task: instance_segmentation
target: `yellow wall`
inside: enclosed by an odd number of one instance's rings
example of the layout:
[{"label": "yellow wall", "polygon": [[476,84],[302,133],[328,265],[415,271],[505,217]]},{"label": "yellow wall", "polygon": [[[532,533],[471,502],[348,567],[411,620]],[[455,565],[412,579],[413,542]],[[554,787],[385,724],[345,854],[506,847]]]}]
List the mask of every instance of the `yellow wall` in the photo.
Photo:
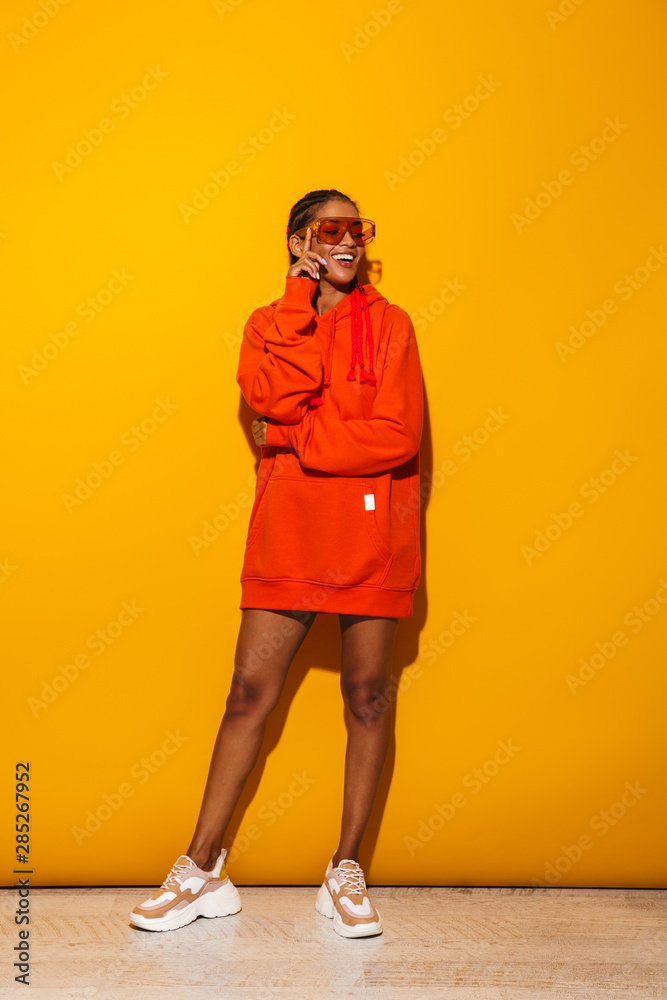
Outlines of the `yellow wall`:
[{"label": "yellow wall", "polygon": [[[287,263],[284,235],[290,205],[313,187],[338,187],[377,223],[378,238],[369,250],[384,295],[410,312],[417,328],[428,402],[423,447],[423,578],[412,619],[400,621],[395,648],[396,736],[362,857],[369,882],[394,884],[664,886],[664,696],[667,581],[664,507],[666,209],[664,198],[664,11],[658,3],[537,2],[444,4],[430,0],[289,8],[264,0],[149,5],[10,0],[2,7],[5,174],[0,249],[9,317],[0,393],[4,414],[2,582],[6,684],[0,832],[5,884],[12,884],[14,764],[30,760],[33,884],[158,884],[190,840],[229,683],[239,622],[240,572],[258,456],[235,379],[240,331],[251,310],[282,294]],[[345,734],[338,676],[338,617],[320,615],[291,669],[283,700],[268,722],[266,744],[229,830],[238,837],[229,872],[237,883],[318,883],[339,836]],[[97,468],[100,482],[74,506],[66,498]],[[217,537],[195,551],[205,525],[226,510]],[[224,172],[203,201],[194,202],[212,173]]]}]

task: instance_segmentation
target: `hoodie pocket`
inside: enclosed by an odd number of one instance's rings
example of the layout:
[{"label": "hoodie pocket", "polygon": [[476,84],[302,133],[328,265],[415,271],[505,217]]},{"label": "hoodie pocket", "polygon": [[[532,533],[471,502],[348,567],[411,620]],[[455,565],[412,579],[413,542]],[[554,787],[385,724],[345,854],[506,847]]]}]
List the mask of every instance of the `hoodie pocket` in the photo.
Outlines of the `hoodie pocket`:
[{"label": "hoodie pocket", "polygon": [[315,477],[311,479],[276,477],[268,480],[247,541],[242,578],[287,579],[345,587],[363,584],[381,586],[393,560],[393,554],[379,527],[374,507],[367,508],[365,496],[373,491],[372,482],[341,478]]}]

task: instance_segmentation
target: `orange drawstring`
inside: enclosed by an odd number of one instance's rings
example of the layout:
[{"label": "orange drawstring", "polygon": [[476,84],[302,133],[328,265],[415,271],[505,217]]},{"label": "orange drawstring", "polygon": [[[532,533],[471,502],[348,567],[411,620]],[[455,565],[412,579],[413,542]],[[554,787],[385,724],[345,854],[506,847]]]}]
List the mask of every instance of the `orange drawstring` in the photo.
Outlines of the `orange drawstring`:
[{"label": "orange drawstring", "polygon": [[[358,361],[361,370],[360,377],[360,383],[376,384],[376,378],[373,372],[373,348],[372,325],[365,292],[355,276],[355,283],[352,291],[351,310],[352,350],[350,369],[347,376],[347,380],[356,380],[355,366]],[[369,358],[369,371],[365,370],[363,357],[362,338],[363,321],[362,316],[362,306],[366,321],[366,334]]]},{"label": "orange drawstring", "polygon": [[[350,381],[356,380],[355,366],[359,362],[360,370],[360,383],[376,385],[377,380],[373,370],[373,359],[374,349],[372,331],[372,324],[365,291],[356,278],[351,294],[351,364],[346,378]],[[368,349],[369,365],[368,371],[365,369],[363,357],[362,336],[363,325],[362,310],[366,321],[366,337]],[[309,409],[323,404],[322,395],[318,392],[309,400]]]}]

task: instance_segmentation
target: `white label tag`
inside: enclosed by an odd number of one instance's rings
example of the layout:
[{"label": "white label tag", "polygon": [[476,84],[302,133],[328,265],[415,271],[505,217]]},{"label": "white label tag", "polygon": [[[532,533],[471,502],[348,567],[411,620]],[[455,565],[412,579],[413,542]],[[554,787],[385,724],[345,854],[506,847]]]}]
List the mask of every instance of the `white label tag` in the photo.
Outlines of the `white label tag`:
[{"label": "white label tag", "polygon": [[375,510],[374,495],[372,492],[371,494],[364,494],[365,508],[367,510]]}]

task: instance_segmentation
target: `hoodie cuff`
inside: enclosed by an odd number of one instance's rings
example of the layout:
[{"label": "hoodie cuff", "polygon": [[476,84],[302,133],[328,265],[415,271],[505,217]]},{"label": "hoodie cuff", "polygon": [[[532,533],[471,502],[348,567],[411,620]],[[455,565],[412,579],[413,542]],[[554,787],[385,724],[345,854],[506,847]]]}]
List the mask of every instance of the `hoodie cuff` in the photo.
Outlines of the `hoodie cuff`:
[{"label": "hoodie cuff", "polygon": [[291,447],[291,443],[289,437],[289,429],[291,425],[270,422],[272,421],[267,419],[266,434],[266,445],[274,447]]},{"label": "hoodie cuff", "polygon": [[283,298],[285,301],[306,304],[310,304],[316,289],[320,283],[307,276],[298,275],[296,276],[287,276],[286,281],[285,292]]}]

